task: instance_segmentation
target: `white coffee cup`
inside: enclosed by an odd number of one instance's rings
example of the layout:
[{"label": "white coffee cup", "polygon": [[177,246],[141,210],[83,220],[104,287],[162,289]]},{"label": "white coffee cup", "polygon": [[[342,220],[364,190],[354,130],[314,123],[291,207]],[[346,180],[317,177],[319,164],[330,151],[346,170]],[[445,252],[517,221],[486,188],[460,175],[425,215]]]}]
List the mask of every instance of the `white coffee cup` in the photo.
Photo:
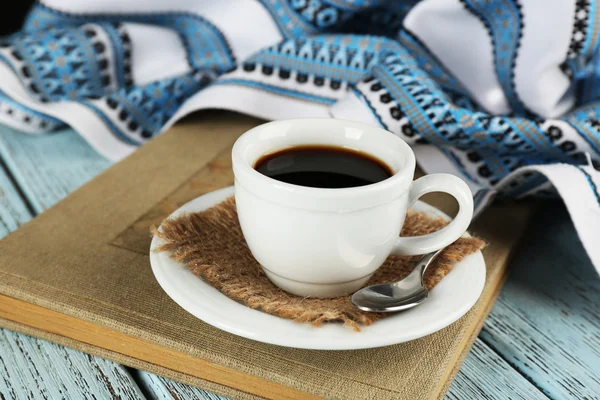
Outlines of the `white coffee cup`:
[{"label": "white coffee cup", "polygon": [[[473,203],[471,190],[461,179],[449,174],[431,174],[412,181],[415,170],[415,157],[410,147],[401,139],[388,131],[368,125],[344,120],[308,118],[270,122],[251,129],[240,137],[233,147],[232,158],[235,181],[235,197],[240,224],[249,248],[271,281],[280,288],[298,296],[333,297],[351,293],[361,288],[390,255],[416,255],[434,251],[452,243],[464,233],[472,219]],[[358,187],[338,189],[328,189],[300,186],[282,182],[261,174],[253,168],[257,160],[270,153],[299,145],[325,145],[345,147],[367,153],[386,163],[394,173],[391,177],[377,183]],[[452,222],[440,231],[417,237],[398,237],[407,211],[421,196],[431,192],[444,192],[453,196],[459,204],[459,212]]]}]

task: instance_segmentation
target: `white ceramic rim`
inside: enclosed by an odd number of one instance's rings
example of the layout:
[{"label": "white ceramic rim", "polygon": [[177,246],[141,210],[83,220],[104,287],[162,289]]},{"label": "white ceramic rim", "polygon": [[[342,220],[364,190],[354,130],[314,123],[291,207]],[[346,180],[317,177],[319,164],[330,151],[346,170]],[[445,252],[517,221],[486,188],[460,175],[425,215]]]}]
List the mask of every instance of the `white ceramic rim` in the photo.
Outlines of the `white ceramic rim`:
[{"label": "white ceramic rim", "polygon": [[[325,211],[354,210],[371,207],[389,202],[408,191],[413,179],[416,163],[413,151],[406,142],[389,131],[370,125],[346,120],[327,118],[300,118],[268,122],[249,130],[238,138],[232,150],[232,165],[237,184],[244,186],[248,191],[264,199],[291,207]],[[335,142],[336,137],[353,137],[354,143],[359,144],[360,140],[367,142],[361,135],[368,135],[369,147],[375,147],[372,143],[381,143],[377,154],[359,147],[351,147],[357,150],[364,151],[388,164],[394,174],[389,178],[373,184],[353,188],[333,189],[316,188],[296,185],[278,181],[261,174],[253,168],[256,161],[263,155],[295,145],[316,144],[340,145]],[[248,153],[250,148],[263,140],[279,140],[293,130],[302,130],[308,132],[318,130],[323,132],[316,143],[297,134],[289,133],[296,137],[285,146],[274,148],[257,156],[249,157]]]},{"label": "white ceramic rim", "polygon": [[[154,237],[151,244],[150,261],[154,275],[162,288],[174,301],[191,314],[211,325],[227,332],[250,339],[266,343],[289,347],[320,350],[347,350],[380,347],[409,341],[428,335],[446,327],[461,318],[476,302],[484,289],[486,270],[482,252],[476,252],[455,265],[452,271],[432,290],[427,301],[415,308],[386,318],[355,332],[339,324],[329,324],[318,328],[284,319],[247,308],[222,294],[216,289],[195,276],[184,266],[169,258],[168,254],[152,252],[160,243],[160,239]],[[179,208],[168,218],[172,218],[187,212],[201,211],[234,194],[234,187],[228,187],[204,195]],[[422,202],[417,202],[413,209],[449,219],[444,213]]]}]

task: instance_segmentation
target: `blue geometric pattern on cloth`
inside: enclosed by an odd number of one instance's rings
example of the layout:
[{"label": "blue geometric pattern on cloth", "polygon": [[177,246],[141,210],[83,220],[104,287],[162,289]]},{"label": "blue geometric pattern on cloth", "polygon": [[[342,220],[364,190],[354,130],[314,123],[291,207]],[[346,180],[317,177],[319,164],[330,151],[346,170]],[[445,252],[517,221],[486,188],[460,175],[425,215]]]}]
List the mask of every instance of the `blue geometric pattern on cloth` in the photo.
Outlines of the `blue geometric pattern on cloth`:
[{"label": "blue geometric pattern on cloth", "polygon": [[[245,60],[234,76],[224,75],[216,84],[234,84],[261,89],[269,92],[309,101],[330,105],[336,102],[349,86],[357,82],[379,62],[379,53],[384,50],[394,49],[398,46],[397,42],[386,38],[360,35],[322,35],[309,38],[288,39],[260,51]],[[313,88],[311,92],[302,89],[306,87]]]},{"label": "blue geometric pattern on cloth", "polygon": [[[126,30],[119,24],[115,23],[111,24],[107,23],[100,23],[96,25],[103,29],[109,39],[112,49],[112,55],[115,64],[114,68],[116,83],[116,87],[129,87],[133,85],[132,69],[131,62],[131,40]],[[86,33],[88,36],[93,35],[93,30],[88,25],[88,30]],[[106,66],[103,62],[101,66],[102,67]]]},{"label": "blue geometric pattern on cloth", "polygon": [[420,0],[393,1],[375,0],[259,0],[272,15],[284,37],[297,37],[326,32],[335,27],[337,32],[361,34],[367,34],[390,37],[397,34],[401,27],[401,23],[406,13]]},{"label": "blue geometric pattern on cloth", "polygon": [[[574,20],[569,48],[567,58],[561,67],[569,77],[580,81],[575,85],[578,89],[577,104],[581,105],[593,100],[593,97],[598,96],[598,90],[588,90],[588,83],[586,78],[598,63],[598,57],[600,49],[600,15],[597,1],[589,0],[576,0],[575,5]],[[590,83],[594,85],[595,81]]]},{"label": "blue geometric pattern on cloth", "polygon": [[[600,127],[598,124],[598,119],[592,118],[582,117],[578,117],[574,116],[578,113],[573,113],[566,117],[566,119],[589,144],[595,151],[600,152]],[[598,105],[598,110],[600,110],[600,105]]]},{"label": "blue geometric pattern on cloth", "polygon": [[[586,156],[573,141],[565,140],[553,129],[543,130],[542,125],[547,121],[513,117],[495,116],[462,108],[453,103],[432,78],[420,68],[416,61],[405,48],[379,56],[383,61],[373,68],[372,75],[356,86],[362,98],[374,98],[375,93],[381,101],[377,103],[367,101],[372,111],[387,130],[396,131],[383,122],[382,112],[388,112],[395,121],[406,118],[411,127],[410,134],[404,139],[415,142],[414,131],[426,143],[434,144],[442,148],[450,146],[457,150],[466,152],[466,158],[472,165],[471,169],[477,171],[476,176],[468,172],[454,151],[450,153],[455,164],[476,182],[491,186],[510,173],[523,166],[543,164],[559,161],[575,164],[586,163]],[[600,138],[600,124],[594,125],[590,115],[600,112],[600,105],[576,111],[564,117],[600,154],[600,147],[596,147]],[[538,186],[544,179],[528,179],[522,184],[530,187],[534,181]],[[390,96],[394,105],[390,107]]]},{"label": "blue geometric pattern on cloth", "polygon": [[92,28],[85,30],[70,28],[56,28],[27,35],[20,35],[10,42],[12,49],[11,55],[16,60],[10,65],[20,77],[23,82],[27,82],[27,87],[33,96],[43,102],[67,99],[74,100],[80,100],[88,98],[98,98],[107,93],[107,88],[110,84],[110,77],[103,73],[109,68],[109,61],[103,56],[106,50],[106,44],[94,39],[95,33]]},{"label": "blue geometric pattern on cloth", "polygon": [[579,75],[574,77],[578,95],[578,104],[588,104],[591,102],[600,100],[600,53],[598,53],[587,65],[581,72]]},{"label": "blue geometric pattern on cloth", "polygon": [[396,38],[401,29],[404,18],[409,11],[419,0],[414,0],[410,1],[388,1],[375,6],[371,6],[352,15],[339,26],[336,30],[343,33],[348,33],[381,36],[392,38]]},{"label": "blue geometric pattern on cloth", "polygon": [[[588,19],[587,23],[590,33],[586,32],[584,35],[584,45],[580,54],[584,54],[588,58],[597,55],[600,50],[600,10],[596,1],[584,0],[577,0],[577,5],[587,5],[586,12],[579,15],[579,17],[586,15]],[[583,6],[582,9],[586,9]],[[580,10],[576,11],[580,13]]]},{"label": "blue geometric pattern on cloth", "polygon": [[180,12],[148,13],[109,15],[83,15],[58,11],[38,3],[32,9],[25,22],[24,31],[35,31],[55,26],[77,26],[84,22],[136,22],[157,25],[173,29],[179,34],[187,51],[189,64],[194,69],[199,70],[212,69],[219,73],[227,71],[235,66],[236,61],[232,51],[224,35],[211,23],[198,15]]},{"label": "blue geometric pattern on cloth", "polygon": [[312,77],[328,78],[334,81],[341,81],[349,83],[357,82],[374,66],[379,62],[379,53],[384,50],[398,47],[397,42],[388,39],[375,37],[354,35],[333,35],[310,38],[290,39],[260,51],[246,60],[243,65],[259,65],[306,74]]},{"label": "blue geometric pattern on cloth", "polygon": [[[102,112],[93,102],[86,102],[82,103],[94,111],[102,119],[106,122],[115,136],[129,144],[140,145],[161,131],[165,125],[175,114],[187,99],[209,84],[215,77],[214,73],[208,71],[191,73],[181,76],[152,82],[144,86],[137,86],[133,88],[124,88],[109,95],[104,99],[110,111]],[[123,128],[118,128],[112,120],[119,121]],[[114,117],[109,119],[105,116]]]},{"label": "blue geometric pattern on cloth", "polygon": [[282,34],[286,37],[297,37],[305,35],[318,33],[337,24],[342,21],[350,17],[355,8],[348,5],[352,2],[340,1],[312,0],[259,0],[272,15]]},{"label": "blue geometric pattern on cloth", "polygon": [[516,0],[460,0],[468,10],[480,19],[485,25],[492,40],[494,52],[494,61],[497,76],[513,112],[517,114],[522,114],[527,110],[515,92],[514,75],[514,69],[521,41],[523,19],[520,2]]},{"label": "blue geometric pattern on cloth", "polygon": [[570,47],[568,55],[569,59],[582,56],[588,59],[598,53],[600,46],[600,17],[597,2],[589,0],[575,0],[575,6],[573,30],[571,37]]},{"label": "blue geometric pattern on cloth", "polygon": [[36,111],[17,102],[0,90],[0,114],[10,118],[18,119],[20,123],[31,126],[33,130],[41,132],[49,132],[67,127],[62,121],[40,112]]}]

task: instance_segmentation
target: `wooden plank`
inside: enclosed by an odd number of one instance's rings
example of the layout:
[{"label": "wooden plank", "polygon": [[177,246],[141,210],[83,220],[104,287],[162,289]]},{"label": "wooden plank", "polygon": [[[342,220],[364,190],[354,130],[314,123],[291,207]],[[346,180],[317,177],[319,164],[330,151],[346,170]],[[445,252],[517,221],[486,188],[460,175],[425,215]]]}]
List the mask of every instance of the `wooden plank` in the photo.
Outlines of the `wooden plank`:
[{"label": "wooden plank", "polygon": [[143,399],[144,396],[125,368],[119,368],[114,363],[51,343],[5,330],[0,330],[0,398],[6,399],[35,398],[54,399],[106,399],[110,398],[131,399]]},{"label": "wooden plank", "polygon": [[64,131],[49,135],[33,136],[24,134],[5,127],[1,127],[0,142],[0,155],[12,173],[17,183],[30,202],[35,212],[39,213],[48,208],[77,188],[108,167],[111,163],[97,154],[77,133],[71,130]]},{"label": "wooden plank", "polygon": [[462,366],[445,398],[447,400],[477,400],[481,399],[494,400],[514,399],[529,400],[542,400],[548,398],[544,394],[516,371],[483,342],[478,338],[473,345],[472,349]]},{"label": "wooden plank", "polygon": [[149,372],[136,370],[132,374],[144,392],[147,398],[155,400],[227,400],[227,398],[219,395],[204,391],[204,390],[155,375]]},{"label": "wooden plank", "polygon": [[481,338],[552,398],[587,399],[600,399],[600,280],[578,239],[569,217],[562,204],[557,202],[543,205],[512,264],[511,276],[485,325]]}]

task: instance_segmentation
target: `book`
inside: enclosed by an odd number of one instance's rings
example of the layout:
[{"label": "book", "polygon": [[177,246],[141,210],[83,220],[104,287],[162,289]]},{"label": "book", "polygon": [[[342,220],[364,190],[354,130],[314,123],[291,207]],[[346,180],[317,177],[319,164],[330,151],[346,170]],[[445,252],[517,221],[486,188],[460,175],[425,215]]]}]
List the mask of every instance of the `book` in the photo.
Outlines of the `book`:
[{"label": "book", "polygon": [[[315,399],[319,398],[438,399],[444,396],[499,293],[506,276],[508,262],[532,213],[532,204],[506,203],[492,206],[476,222],[472,231],[491,243],[484,251],[487,268],[486,284],[480,299],[466,315],[448,327],[431,335],[405,343],[380,348],[350,351],[316,351],[281,347],[239,337],[212,327],[184,311],[164,293],[154,278],[149,263],[150,226],[158,224],[176,208],[198,196],[233,183],[230,154],[232,144],[243,132],[263,121],[246,116],[225,112],[203,112],[183,121],[124,160],[105,171],[62,201],[21,228],[0,241],[0,326],[48,340],[237,399]],[[429,196],[425,200],[451,214],[454,203],[446,197]]]}]

